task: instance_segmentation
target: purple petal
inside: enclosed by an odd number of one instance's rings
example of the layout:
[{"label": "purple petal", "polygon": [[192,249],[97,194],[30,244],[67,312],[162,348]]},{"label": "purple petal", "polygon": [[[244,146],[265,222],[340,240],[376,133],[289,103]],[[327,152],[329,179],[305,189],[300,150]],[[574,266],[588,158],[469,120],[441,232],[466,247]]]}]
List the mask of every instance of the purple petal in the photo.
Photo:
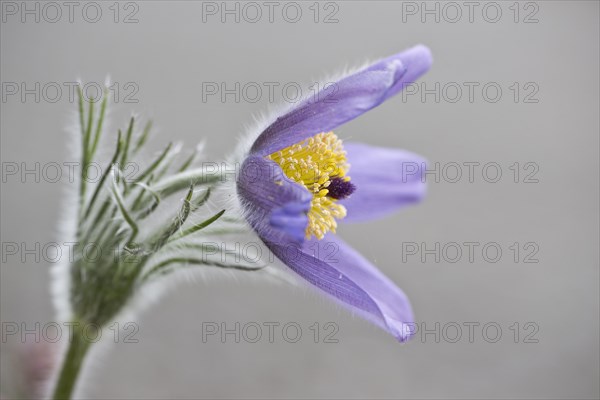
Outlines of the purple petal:
[{"label": "purple petal", "polygon": [[344,306],[385,330],[401,341],[407,340],[413,331],[414,319],[409,301],[406,296],[397,286],[361,255],[336,236],[330,234],[321,240],[307,240],[302,248],[291,246],[284,246],[266,242],[271,251],[291,269],[303,278],[329,295]]},{"label": "purple petal", "polygon": [[270,220],[270,226],[284,231],[289,237],[300,243],[304,240],[307,223],[307,213],[310,208],[310,201],[306,202],[289,202],[281,207],[272,210]]},{"label": "purple petal", "polygon": [[240,170],[240,175],[237,181],[237,190],[242,202],[248,221],[261,238],[280,244],[299,243],[303,241],[308,221],[307,213],[313,196],[304,187],[292,181],[285,176],[278,164],[262,157],[251,156],[244,161]]},{"label": "purple petal", "polygon": [[367,220],[382,217],[405,206],[419,202],[424,196],[426,192],[426,183],[423,175],[426,168],[426,161],[418,155],[407,151],[396,149],[377,147],[359,143],[347,142],[343,144],[347,154],[347,158],[351,166],[348,174],[356,188],[353,195],[339,202],[347,208],[347,215],[341,222]]},{"label": "purple petal", "polygon": [[251,153],[264,156],[299,142],[320,132],[328,132],[370,110],[401,90],[407,85],[413,82],[428,70],[432,61],[429,49],[420,45],[388,58],[381,60],[358,72],[343,78],[337,82],[322,90],[314,96],[304,101],[276,120],[262,132],[251,148]]},{"label": "purple petal", "polygon": [[402,79],[396,82],[393,87],[388,90],[385,97],[385,100],[401,91],[407,86],[413,83],[431,67],[432,61],[432,55],[430,49],[422,45],[417,45],[401,53],[391,56],[380,61],[382,63],[398,60],[407,67],[406,73],[402,77]]}]

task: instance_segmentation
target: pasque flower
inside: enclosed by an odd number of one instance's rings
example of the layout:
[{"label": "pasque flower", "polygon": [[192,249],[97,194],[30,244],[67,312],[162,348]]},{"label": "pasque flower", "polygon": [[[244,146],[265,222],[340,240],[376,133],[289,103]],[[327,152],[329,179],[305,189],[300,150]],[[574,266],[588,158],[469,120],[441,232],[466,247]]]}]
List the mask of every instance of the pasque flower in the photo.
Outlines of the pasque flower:
[{"label": "pasque flower", "polygon": [[[116,147],[99,180],[89,181],[88,170],[95,161],[105,128],[108,88],[100,99],[84,101],[83,89],[78,90],[79,121],[76,134],[81,137],[81,168],[77,191],[72,191],[78,207],[68,207],[64,233],[74,245],[72,256],[54,268],[52,289],[60,320],[70,321],[73,327],[53,390],[54,399],[71,398],[87,353],[94,343],[86,334],[86,326],[105,327],[124,315],[134,315],[133,309],[150,304],[148,297],[156,299],[167,281],[190,267],[202,267],[248,271],[272,270],[236,251],[233,263],[226,242],[221,250],[212,248],[206,239],[247,232],[247,225],[239,226],[239,218],[231,217],[231,199],[238,199],[246,220],[270,250],[298,275],[404,342],[410,335],[409,323],[413,321],[410,305],[404,293],[365,259],[335,235],[338,221],[364,220],[382,216],[400,207],[420,200],[425,193],[421,177],[422,159],[408,152],[354,143],[343,143],[331,130],[377,106],[415,80],[430,67],[431,57],[428,48],[417,46],[346,76],[283,113],[260,129],[247,148],[243,146],[241,174],[234,180],[238,196],[232,196],[219,177],[209,168],[195,166],[196,150],[182,159],[182,146],[170,144],[154,157],[147,159],[141,154],[152,126],[148,122],[140,131],[136,118],[132,117],[126,129],[111,137]],[[140,161],[144,167],[137,176],[128,176],[122,166]],[[165,199],[187,190],[177,205]],[[94,258],[88,254],[88,243],[99,250]],[[223,197],[213,201],[212,190]],[[406,162],[410,167],[410,174],[403,173]]]},{"label": "pasque flower", "polygon": [[[302,101],[276,118],[261,131],[245,153],[236,185],[239,199],[246,219],[264,243],[280,260],[301,277],[353,311],[389,332],[400,341],[406,341],[410,335],[409,323],[414,322],[411,307],[405,294],[366,259],[335,235],[337,223],[352,220],[367,220],[383,216],[403,206],[417,202],[425,195],[425,185],[421,178],[424,159],[407,151],[372,146],[365,144],[342,141],[331,131],[388,100],[428,70],[432,61],[429,49],[419,45],[343,77],[313,96]],[[403,165],[417,166],[410,174],[403,173]]]}]

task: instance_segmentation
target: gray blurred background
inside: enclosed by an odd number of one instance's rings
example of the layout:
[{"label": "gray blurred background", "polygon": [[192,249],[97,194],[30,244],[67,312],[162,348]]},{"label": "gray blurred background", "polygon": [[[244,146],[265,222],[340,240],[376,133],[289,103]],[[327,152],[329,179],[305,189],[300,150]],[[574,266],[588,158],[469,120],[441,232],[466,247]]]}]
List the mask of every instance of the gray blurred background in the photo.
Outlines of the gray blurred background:
[{"label": "gray blurred background", "polygon": [[[251,24],[255,10],[238,3],[241,21],[220,21],[222,3],[143,1],[119,3],[117,16],[113,2],[97,2],[103,14],[94,24],[96,5],[83,16],[84,3],[78,3],[71,23],[65,5],[57,22],[55,10],[40,8],[40,22],[2,3],[1,76],[3,87],[1,122],[1,158],[4,165],[77,161],[70,152],[66,127],[77,105],[68,100],[66,81],[103,82],[108,74],[120,90],[111,109],[111,132],[124,125],[132,111],[155,121],[157,132],[150,147],[157,149],[173,139],[192,146],[205,137],[214,159],[228,153],[253,116],[273,105],[264,90],[261,99],[202,97],[203,83],[268,82],[310,84],[330,73],[422,43],[433,49],[434,66],[422,80],[430,90],[440,83],[439,95],[397,97],[336,131],[341,137],[411,150],[441,166],[463,164],[463,178],[453,184],[450,166],[438,183],[430,176],[427,200],[381,221],[342,227],[341,234],[409,294],[418,321],[433,329],[440,322],[440,338],[418,335],[406,345],[308,291],[244,278],[185,283],[138,319],[137,342],[106,346],[88,371],[88,380],[78,393],[85,398],[599,398],[599,260],[598,255],[599,153],[599,3],[595,1],[477,2],[469,22],[469,8],[460,2],[448,8],[444,3],[373,1],[297,2],[303,16],[293,24],[294,10],[278,2],[272,24],[261,1],[262,18]],[[67,182],[54,183],[8,176],[1,184],[2,242],[35,244],[60,241],[58,223]],[[49,291],[49,263],[3,254],[1,272],[1,318],[3,322],[42,324],[55,318]],[[202,323],[298,323],[304,331],[300,341],[289,344],[276,329],[274,343],[221,342],[216,336],[202,343]],[[6,397],[18,395],[19,362],[24,347],[16,335],[2,341],[0,389]],[[455,264],[447,259],[403,254],[403,243],[423,243],[429,248],[450,243],[479,242],[472,263],[465,252]],[[40,81],[39,102],[32,96],[9,95],[7,82],[33,86]],[[496,184],[485,181],[481,166],[497,162],[503,175]],[[480,251],[485,243],[495,243],[503,250],[499,262],[489,262]],[[326,322],[336,323],[338,343],[324,343]],[[502,328],[502,336],[493,344],[494,328],[482,335],[482,326],[491,322]],[[55,93],[40,89],[53,81],[65,90],[54,103]],[[470,183],[465,162],[480,162]],[[319,322],[320,338],[315,345],[310,327]],[[471,344],[465,323],[478,323]],[[462,326],[462,336],[455,344],[452,323]],[[471,100],[465,82],[477,83]],[[275,103],[283,101],[281,89],[275,89]],[[439,9],[439,21],[424,9]],[[215,4],[217,15],[203,14]],[[521,172],[515,184],[513,163]],[[455,103],[457,84],[464,91]],[[521,248],[516,260],[511,245]],[[495,103],[495,87],[503,90]],[[528,173],[539,182],[526,183]]]}]

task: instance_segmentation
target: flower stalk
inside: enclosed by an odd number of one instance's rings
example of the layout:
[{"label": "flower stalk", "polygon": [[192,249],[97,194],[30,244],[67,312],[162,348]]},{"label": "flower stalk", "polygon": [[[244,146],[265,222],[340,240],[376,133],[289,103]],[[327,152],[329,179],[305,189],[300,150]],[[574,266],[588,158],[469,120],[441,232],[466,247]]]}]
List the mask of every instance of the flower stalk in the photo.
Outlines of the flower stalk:
[{"label": "flower stalk", "polygon": [[91,342],[84,337],[79,324],[72,324],[73,328],[73,335],[69,340],[67,352],[58,379],[52,399],[70,399],[72,394],[83,363],[84,358],[90,347]]}]

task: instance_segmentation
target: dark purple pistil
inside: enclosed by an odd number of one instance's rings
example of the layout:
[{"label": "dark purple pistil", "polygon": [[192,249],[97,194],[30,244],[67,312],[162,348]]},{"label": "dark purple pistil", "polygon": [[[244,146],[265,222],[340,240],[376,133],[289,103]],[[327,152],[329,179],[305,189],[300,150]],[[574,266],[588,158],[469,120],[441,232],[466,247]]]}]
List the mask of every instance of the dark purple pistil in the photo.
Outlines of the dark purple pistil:
[{"label": "dark purple pistil", "polygon": [[349,181],[345,181],[343,178],[337,177],[332,178],[328,187],[327,186],[328,192],[327,196],[339,200],[344,199],[351,195],[356,189],[355,185]]}]

